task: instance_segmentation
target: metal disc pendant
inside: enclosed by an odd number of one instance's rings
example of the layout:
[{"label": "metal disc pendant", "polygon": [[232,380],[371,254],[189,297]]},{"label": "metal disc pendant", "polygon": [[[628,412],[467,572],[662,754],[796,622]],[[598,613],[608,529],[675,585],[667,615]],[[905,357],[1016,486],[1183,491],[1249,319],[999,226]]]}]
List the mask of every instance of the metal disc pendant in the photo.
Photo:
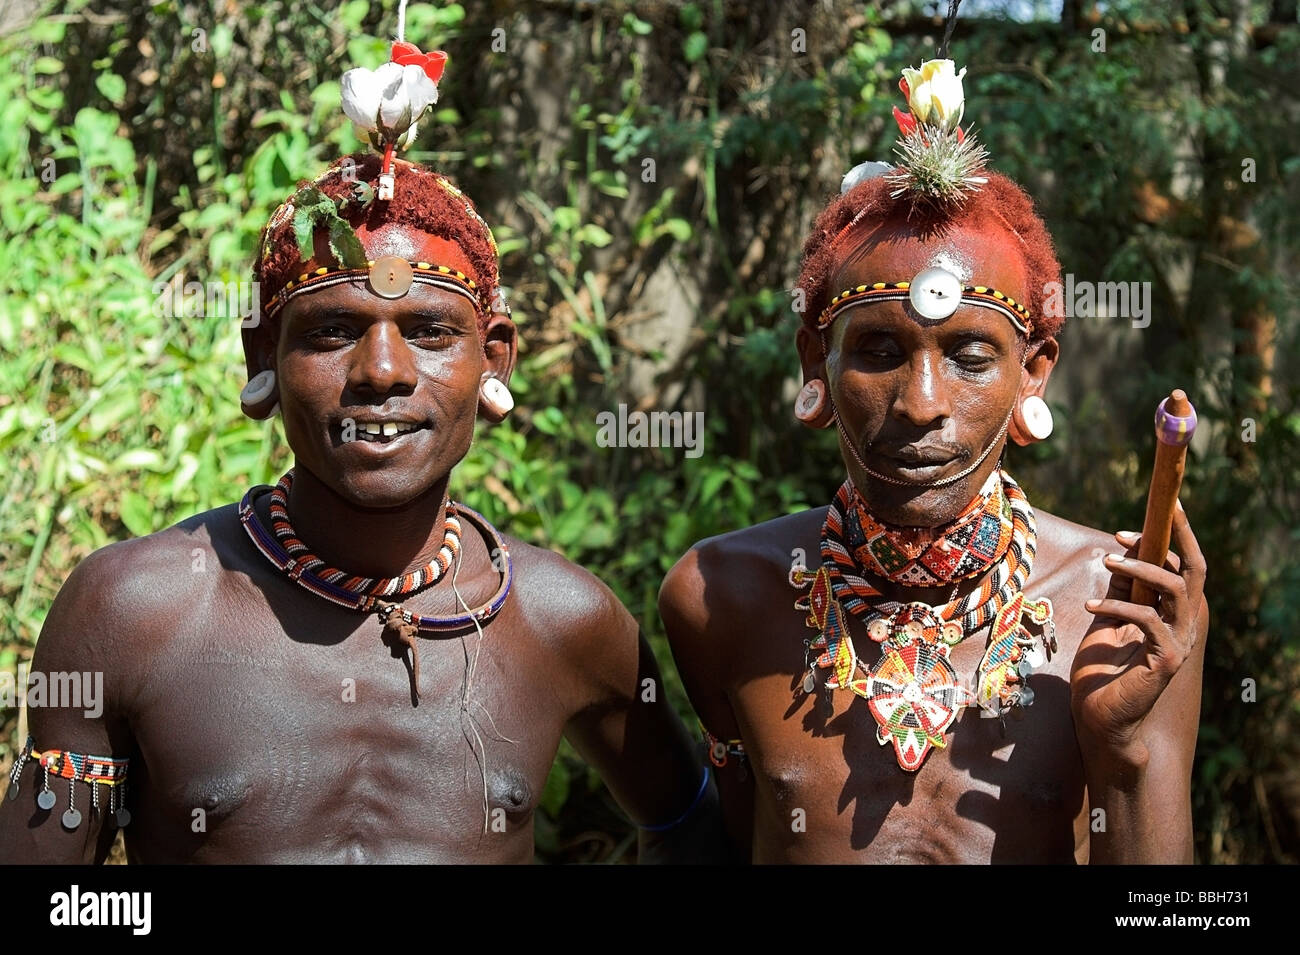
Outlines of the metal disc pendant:
[{"label": "metal disc pendant", "polygon": [[810,694],[814,692],[816,685],[815,674],[810,670],[805,676],[802,685],[803,690],[806,694]]},{"label": "metal disc pendant", "polygon": [[53,808],[56,802],[56,797],[54,792],[50,790],[43,790],[37,797],[37,804],[40,809],[47,811]]},{"label": "metal disc pendant", "polygon": [[114,819],[118,828],[125,828],[131,822],[131,813],[124,807],[115,810]]},{"label": "metal disc pendant", "polygon": [[80,824],[82,820],[82,814],[74,808],[71,808],[62,815],[62,823],[64,827],[70,831],[75,830]]},{"label": "metal disc pendant", "polygon": [[818,697],[818,705],[822,719],[830,719],[834,714],[834,703],[829,690]]}]

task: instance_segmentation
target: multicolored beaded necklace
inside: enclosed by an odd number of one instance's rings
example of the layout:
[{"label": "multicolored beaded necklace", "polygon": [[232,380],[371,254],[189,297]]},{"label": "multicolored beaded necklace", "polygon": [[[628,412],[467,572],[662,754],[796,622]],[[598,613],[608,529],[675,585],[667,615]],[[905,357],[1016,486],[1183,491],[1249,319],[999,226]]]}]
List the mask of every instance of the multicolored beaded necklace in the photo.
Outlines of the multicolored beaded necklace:
[{"label": "multicolored beaded necklace", "polygon": [[[445,500],[446,524],[443,544],[432,563],[402,577],[378,579],[359,577],[331,567],[310,551],[293,530],[286,510],[295,472],[290,468],[274,488],[263,484],[249,489],[239,505],[239,517],[252,542],[269,562],[293,581],[314,594],[349,609],[376,614],[384,628],[381,636],[389,647],[412,651],[411,680],[413,701],[419,700],[419,657],[416,636],[420,631],[451,634],[487,623],[504,605],[513,581],[513,565],[506,544],[494,527],[479,513],[461,503]],[[444,617],[417,615],[386,598],[408,598],[438,583],[461,553],[461,516],[472,522],[482,537],[501,579],[496,591],[485,603],[464,613]],[[257,498],[269,491],[273,531],[268,531],[258,518],[253,504]]]},{"label": "multicolored beaded necklace", "polygon": [[[977,703],[990,714],[1000,716],[1014,706],[1030,706],[1034,697],[1025,680],[1057,648],[1051,600],[1027,600],[1023,592],[1036,552],[1036,524],[1026,496],[1010,475],[998,467],[969,506],[941,532],[892,527],[873,519],[850,480],[841,486],[829,508],[821,537],[821,564],[815,572],[796,566],[789,575],[792,586],[809,591],[794,603],[818,635],[807,642],[804,692],[814,692],[819,670],[829,670],[823,685],[828,690],[846,688],[865,699],[876,722],[878,743],[892,743],[901,769],[917,771],[932,748],[946,747],[945,732],[966,705]],[[883,600],[883,593],[861,574],[865,573],[908,586],[941,586],[987,574],[977,590],[939,606]],[[979,666],[974,691],[960,683],[949,659],[950,648],[994,620],[988,646]],[[865,619],[869,637],[881,646],[881,657],[869,667],[858,658],[846,626],[845,612]],[[1040,631],[1038,638],[1029,633],[1023,615]]]}]

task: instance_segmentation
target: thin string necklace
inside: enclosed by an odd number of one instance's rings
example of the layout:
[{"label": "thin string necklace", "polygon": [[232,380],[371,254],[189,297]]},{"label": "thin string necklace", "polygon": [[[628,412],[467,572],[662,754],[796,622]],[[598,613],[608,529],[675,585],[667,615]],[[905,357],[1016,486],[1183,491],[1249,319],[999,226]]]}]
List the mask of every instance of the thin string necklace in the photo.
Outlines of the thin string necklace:
[{"label": "thin string necklace", "polygon": [[[291,468],[274,488],[263,484],[248,489],[239,506],[239,518],[254,545],[272,565],[294,582],[315,595],[351,610],[375,614],[383,625],[382,639],[391,648],[411,651],[410,679],[413,702],[419,703],[419,656],[416,635],[421,632],[451,635],[489,621],[504,605],[513,581],[513,565],[507,546],[496,529],[479,513],[461,503],[445,500],[446,520],[443,544],[431,564],[396,578],[364,578],[328,566],[308,549],[293,529],[286,506],[295,474]],[[481,535],[500,579],[495,593],[480,606],[449,616],[421,616],[386,598],[408,598],[435,585],[461,553],[461,516],[470,522]],[[270,492],[273,530],[268,530],[256,515],[255,500]]]}]

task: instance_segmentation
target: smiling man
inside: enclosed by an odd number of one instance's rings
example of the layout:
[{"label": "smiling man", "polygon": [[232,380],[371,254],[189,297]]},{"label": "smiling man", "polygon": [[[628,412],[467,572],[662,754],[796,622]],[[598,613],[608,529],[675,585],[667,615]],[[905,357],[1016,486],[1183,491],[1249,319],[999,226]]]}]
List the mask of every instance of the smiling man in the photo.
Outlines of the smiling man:
[{"label": "smiling man", "polygon": [[528,862],[533,856],[533,818],[562,736],[589,760],[642,831],[643,860],[699,858],[717,799],[665,694],[644,693],[659,671],[634,621],[602,582],[560,557],[500,533],[479,514],[448,499],[452,470],[470,448],[477,416],[498,421],[511,409],[507,385],[516,358],[516,332],[498,292],[496,243],[470,201],[441,175],[392,157],[347,157],[276,210],[264,232],[255,272],[266,308],[262,321],[243,331],[249,382],[240,399],[253,419],[280,413],[295,463],[274,488],[253,488],[242,501],[96,552],[75,570],[53,604],[36,649],[35,671],[103,671],[107,701],[96,719],[77,709],[33,708],[30,740],[0,810],[0,861],[102,861],[119,825],[132,862],[420,861]]},{"label": "smiling man", "polygon": [[[982,168],[983,153],[960,128],[960,80],[949,61],[932,61],[901,84],[913,109],[898,118],[904,137],[900,167],[864,164],[819,218],[807,243],[799,286],[808,303],[797,341],[805,382],[795,414],[810,427],[836,427],[847,477],[830,505],[701,542],[678,563],[664,583],[659,602],[679,670],[705,729],[736,857],[761,862],[1185,862],[1191,859],[1190,781],[1208,615],[1203,595],[1204,561],[1181,507],[1175,517],[1172,555],[1164,568],[1136,561],[1138,535],[1110,536],[1035,509],[1001,463],[1007,439],[1023,444],[1048,437],[1051,419],[1042,398],[1058,355],[1061,320],[1044,309],[1044,287],[1060,278],[1051,240],[1027,197],[1014,183]],[[1160,593],[1158,611],[1129,602],[1134,578]]]}]

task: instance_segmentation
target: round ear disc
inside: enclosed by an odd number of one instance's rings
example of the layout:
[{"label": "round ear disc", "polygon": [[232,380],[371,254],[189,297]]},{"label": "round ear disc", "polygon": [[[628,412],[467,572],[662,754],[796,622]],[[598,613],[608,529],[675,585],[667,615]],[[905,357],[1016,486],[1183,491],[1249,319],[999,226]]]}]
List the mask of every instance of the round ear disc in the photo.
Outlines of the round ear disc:
[{"label": "round ear disc", "polygon": [[377,258],[370,269],[368,279],[371,289],[381,297],[393,299],[405,296],[410,289],[413,279],[413,270],[407,261],[397,256],[388,255]]},{"label": "round ear disc", "polygon": [[270,396],[275,389],[275,383],[276,379],[274,371],[268,369],[257,374],[249,381],[241,391],[240,398],[242,403],[253,405],[260,403]]},{"label": "round ear disc", "polygon": [[485,404],[495,413],[503,416],[509,413],[514,407],[514,399],[508,387],[501,381],[494,377],[487,377],[482,382],[480,388],[480,395]]}]

